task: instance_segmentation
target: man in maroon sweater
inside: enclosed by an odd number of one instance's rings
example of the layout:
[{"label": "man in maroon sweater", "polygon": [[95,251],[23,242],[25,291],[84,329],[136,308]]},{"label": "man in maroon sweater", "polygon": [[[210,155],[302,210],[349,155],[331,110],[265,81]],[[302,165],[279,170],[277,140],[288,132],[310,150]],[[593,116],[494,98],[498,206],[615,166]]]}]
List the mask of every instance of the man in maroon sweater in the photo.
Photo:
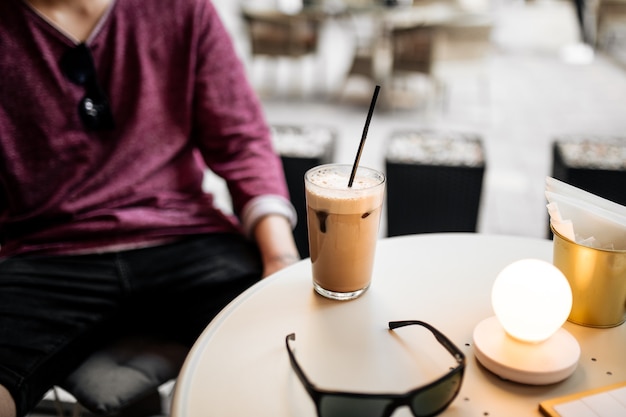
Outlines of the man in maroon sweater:
[{"label": "man in maroon sweater", "polygon": [[[269,130],[260,107],[213,5],[207,0],[1,0],[0,9],[0,417],[26,415],[51,385],[56,384],[104,341],[140,331],[190,346],[205,326],[221,308],[253,282],[299,259],[291,231],[296,219],[289,200],[280,160],[272,148]],[[233,215],[226,215],[214,206],[212,196],[201,188],[205,165],[225,179],[232,198]]]}]

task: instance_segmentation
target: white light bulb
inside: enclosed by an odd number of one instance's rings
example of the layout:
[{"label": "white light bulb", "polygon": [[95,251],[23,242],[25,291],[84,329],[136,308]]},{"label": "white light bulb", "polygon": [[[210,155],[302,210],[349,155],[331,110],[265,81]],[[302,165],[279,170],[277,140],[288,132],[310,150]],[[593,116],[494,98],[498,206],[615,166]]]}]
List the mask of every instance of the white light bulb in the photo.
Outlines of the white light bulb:
[{"label": "white light bulb", "polygon": [[524,259],[513,263],[504,268],[497,277],[492,288],[492,304],[495,314],[505,331],[511,336],[519,340],[527,342],[542,342],[554,334],[563,324],[567,319],[572,307],[572,292],[567,280],[560,270],[550,263],[535,259]]}]

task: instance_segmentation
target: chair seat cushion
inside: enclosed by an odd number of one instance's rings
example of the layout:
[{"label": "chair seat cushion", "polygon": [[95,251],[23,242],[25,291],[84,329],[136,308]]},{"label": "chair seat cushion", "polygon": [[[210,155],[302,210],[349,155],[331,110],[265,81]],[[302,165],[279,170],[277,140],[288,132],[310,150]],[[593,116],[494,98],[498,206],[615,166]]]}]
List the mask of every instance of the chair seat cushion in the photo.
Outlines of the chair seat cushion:
[{"label": "chair seat cushion", "polygon": [[177,376],[189,349],[177,343],[140,338],[122,340],[94,353],[83,362],[60,386],[74,396],[80,404],[92,412],[100,414],[109,414],[114,413],[141,399],[155,390],[161,385]]}]

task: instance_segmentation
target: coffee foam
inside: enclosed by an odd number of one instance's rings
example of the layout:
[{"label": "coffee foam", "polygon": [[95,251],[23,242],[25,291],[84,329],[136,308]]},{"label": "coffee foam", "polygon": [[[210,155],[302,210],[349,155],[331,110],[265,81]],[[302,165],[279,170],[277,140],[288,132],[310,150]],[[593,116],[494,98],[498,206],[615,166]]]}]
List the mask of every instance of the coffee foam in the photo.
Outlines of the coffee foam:
[{"label": "coffee foam", "polygon": [[341,172],[331,169],[322,169],[311,174],[306,178],[310,181],[307,187],[307,203],[313,210],[339,214],[361,214],[373,211],[382,205],[384,194],[384,185],[380,185],[380,179],[361,176],[355,177],[352,187],[348,187],[349,173]]},{"label": "coffee foam", "polygon": [[380,183],[380,179],[359,176],[355,176],[352,186],[348,187],[350,173],[338,171],[334,169],[323,169],[310,173],[307,180],[316,185],[328,189],[341,190],[356,189],[365,189],[373,187]]}]

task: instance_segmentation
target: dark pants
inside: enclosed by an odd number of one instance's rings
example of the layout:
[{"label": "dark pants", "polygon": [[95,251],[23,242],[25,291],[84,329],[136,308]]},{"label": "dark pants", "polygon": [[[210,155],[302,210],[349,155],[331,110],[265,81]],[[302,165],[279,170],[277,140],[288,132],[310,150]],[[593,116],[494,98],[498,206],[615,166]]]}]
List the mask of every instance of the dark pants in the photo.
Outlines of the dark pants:
[{"label": "dark pants", "polygon": [[211,319],[234,298],[261,278],[262,267],[257,248],[243,237],[229,234],[188,238],[162,246],[112,253],[72,256],[26,256],[0,260],[0,383],[10,391],[16,402],[19,417],[35,406],[48,389],[62,380],[90,354],[104,344],[128,334],[152,336],[182,343],[190,347]]}]

